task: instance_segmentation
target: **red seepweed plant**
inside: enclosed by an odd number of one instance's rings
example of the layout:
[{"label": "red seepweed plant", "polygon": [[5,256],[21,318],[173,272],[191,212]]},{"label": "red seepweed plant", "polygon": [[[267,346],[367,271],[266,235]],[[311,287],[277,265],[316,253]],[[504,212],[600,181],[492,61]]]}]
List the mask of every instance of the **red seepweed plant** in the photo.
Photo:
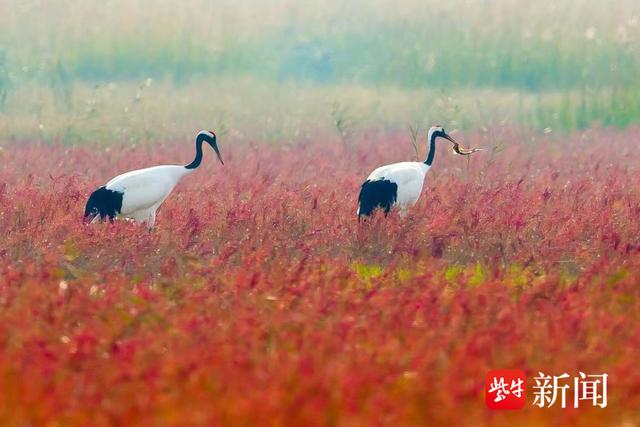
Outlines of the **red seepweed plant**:
[{"label": "red seepweed plant", "polygon": [[[355,214],[358,185],[371,166],[412,157],[403,136],[341,144],[251,148],[241,144],[223,147],[229,160],[223,169],[205,159],[204,170],[184,181],[160,209],[154,233],[125,220],[88,226],[80,220],[86,196],[106,178],[125,170],[174,160],[184,154],[183,142],[106,151],[95,147],[47,146],[31,143],[4,146],[0,177],[0,425],[457,425],[534,425],[568,423],[576,425],[615,425],[639,423],[640,381],[636,351],[640,346],[640,169],[636,148],[627,141],[637,139],[638,129],[592,131],[551,140],[501,127],[486,135],[465,135],[465,145],[490,148],[465,160],[451,154],[448,146],[439,149],[420,201],[406,218],[378,216],[359,226]],[[609,373],[609,409],[539,409],[528,402],[523,409],[502,414],[486,410],[483,393],[487,371],[503,368],[521,369],[530,377],[539,371]],[[491,147],[500,145],[505,149],[492,154]]]}]

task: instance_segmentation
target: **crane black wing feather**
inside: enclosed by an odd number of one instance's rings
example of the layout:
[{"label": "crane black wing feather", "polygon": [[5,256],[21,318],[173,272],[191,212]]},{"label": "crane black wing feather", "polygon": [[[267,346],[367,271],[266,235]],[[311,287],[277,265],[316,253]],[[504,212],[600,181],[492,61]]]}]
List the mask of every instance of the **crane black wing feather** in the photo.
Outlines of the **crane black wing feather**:
[{"label": "crane black wing feather", "polygon": [[376,208],[382,208],[385,214],[388,214],[392,206],[396,203],[398,186],[397,184],[383,178],[375,180],[367,180],[362,184],[358,200],[359,201],[358,216],[370,216]]}]

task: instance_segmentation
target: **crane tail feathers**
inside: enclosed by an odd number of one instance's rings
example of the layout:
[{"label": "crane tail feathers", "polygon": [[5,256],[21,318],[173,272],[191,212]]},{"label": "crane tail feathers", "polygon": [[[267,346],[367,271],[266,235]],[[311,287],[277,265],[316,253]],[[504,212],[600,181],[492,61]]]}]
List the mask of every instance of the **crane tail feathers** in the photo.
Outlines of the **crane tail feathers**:
[{"label": "crane tail feathers", "polygon": [[117,191],[109,190],[103,185],[93,192],[89,198],[85,207],[84,215],[85,219],[93,219],[96,217],[113,219],[121,212],[123,197],[123,193]]},{"label": "crane tail feathers", "polygon": [[382,208],[386,216],[391,208],[397,202],[397,196],[398,184],[385,179],[367,180],[362,184],[358,200],[359,204],[358,211],[358,219],[362,216],[370,216],[376,208]]}]

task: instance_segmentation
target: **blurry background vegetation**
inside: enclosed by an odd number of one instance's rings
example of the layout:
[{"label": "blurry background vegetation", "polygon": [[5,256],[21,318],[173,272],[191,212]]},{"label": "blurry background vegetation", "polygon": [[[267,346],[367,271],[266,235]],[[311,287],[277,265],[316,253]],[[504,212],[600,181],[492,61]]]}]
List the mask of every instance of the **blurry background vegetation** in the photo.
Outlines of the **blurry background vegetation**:
[{"label": "blurry background vegetation", "polygon": [[38,139],[73,143],[86,141],[131,142],[191,135],[195,129],[215,127],[239,139],[309,140],[321,133],[344,136],[369,129],[406,129],[409,125],[441,122],[451,127],[472,128],[511,123],[548,131],[567,131],[592,126],[626,126],[640,121],[640,3],[636,0],[350,0],[35,0],[0,0],[0,140]]}]

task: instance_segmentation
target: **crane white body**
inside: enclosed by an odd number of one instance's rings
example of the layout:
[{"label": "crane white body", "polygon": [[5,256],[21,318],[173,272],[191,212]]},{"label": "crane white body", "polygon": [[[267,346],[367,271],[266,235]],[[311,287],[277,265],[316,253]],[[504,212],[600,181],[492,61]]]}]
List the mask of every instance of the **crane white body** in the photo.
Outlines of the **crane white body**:
[{"label": "crane white body", "polygon": [[393,164],[382,166],[374,170],[367,178],[368,181],[388,180],[398,185],[395,205],[403,211],[412,206],[419,200],[423,187],[425,178],[430,166],[420,162],[400,162]]},{"label": "crane white body", "polygon": [[432,164],[435,154],[435,141],[437,137],[445,138],[457,144],[444,130],[441,126],[432,126],[428,132],[429,152],[425,162],[400,162],[379,167],[373,171],[362,185],[359,196],[357,213],[358,217],[372,215],[377,208],[382,208],[386,216],[392,208],[398,207],[401,212],[401,216],[405,214],[407,209],[412,206],[420,199],[426,175]]},{"label": "crane white body", "polygon": [[181,165],[163,165],[127,172],[112,179],[104,186],[108,190],[121,193],[123,198],[119,217],[129,218],[139,222],[146,222],[148,227],[152,228],[155,222],[156,212],[159,207],[171,193],[180,180],[185,176],[191,173],[196,169],[187,169]]},{"label": "crane white body", "polygon": [[131,171],[117,176],[91,194],[85,208],[85,218],[92,218],[91,223],[106,217],[112,220],[119,217],[130,218],[137,222],[146,222],[149,229],[154,227],[156,216],[156,211],[170,194],[181,179],[193,172],[199,167],[203,157],[202,148],[203,141],[209,143],[216,153],[222,164],[222,160],[217,146],[215,133],[208,131],[201,131],[196,138],[196,154],[194,160],[186,165],[162,165]]}]

